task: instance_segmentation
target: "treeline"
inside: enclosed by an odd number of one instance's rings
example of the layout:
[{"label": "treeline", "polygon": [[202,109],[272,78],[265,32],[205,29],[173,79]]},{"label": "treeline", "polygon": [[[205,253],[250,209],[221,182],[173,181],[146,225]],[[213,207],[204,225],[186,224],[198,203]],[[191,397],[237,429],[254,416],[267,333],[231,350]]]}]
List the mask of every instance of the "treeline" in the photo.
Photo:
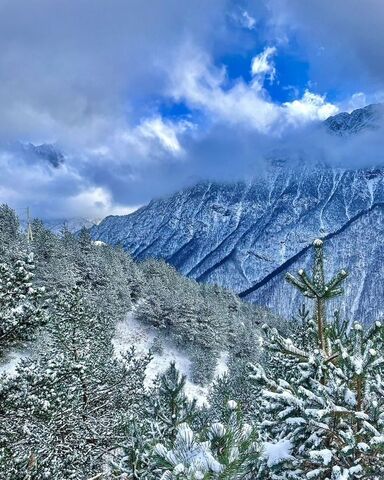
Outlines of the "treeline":
[{"label": "treeline", "polygon": [[64,226],[61,235],[57,236],[47,229],[40,220],[34,220],[31,225],[33,239],[28,245],[25,233],[20,231],[17,215],[4,204],[0,209],[0,251],[5,264],[25,257],[26,252],[33,253],[34,285],[45,288],[47,298],[74,287],[80,288],[92,307],[108,318],[112,327],[134,308],[137,319],[158,329],[160,345],[162,338],[170,339],[179,347],[188,350],[196,364],[202,364],[206,370],[199,382],[209,380],[219,352],[233,348],[237,337],[254,331],[256,327],[265,321],[279,321],[270,312],[240,301],[237,295],[220,287],[202,284],[182,276],[172,267],[163,261],[153,260],[137,263],[121,249],[92,241],[88,232],[84,229],[77,234],[70,233]]},{"label": "treeline", "polygon": [[[336,315],[330,320],[326,315],[326,304],[330,298],[341,294],[346,272],[342,271],[329,281],[325,280],[322,241],[316,241],[314,247],[314,267],[312,276],[301,270],[298,277],[288,276],[289,281],[314,303],[313,315],[303,306],[287,334],[287,326],[260,309],[242,303],[231,293],[213,286],[204,286],[183,278],[163,262],[149,261],[138,265],[120,250],[92,243],[86,231],[73,235],[64,230],[58,238],[37,221],[32,224],[33,241],[28,245],[19,230],[16,215],[5,205],[0,210],[0,350],[4,359],[10,350],[28,345],[31,353],[18,364],[15,374],[0,376],[0,477],[6,480],[81,479],[207,480],[212,479],[322,480],[381,479],[384,474],[384,416],[383,351],[384,329],[379,321],[366,329],[358,324],[351,326]],[[116,359],[112,344],[116,323],[133,308],[139,320],[159,329],[159,339],[168,337],[195,357],[194,377],[201,382],[209,381],[218,351],[229,350],[229,373],[211,384],[208,405],[200,406],[185,395],[185,380],[173,363],[151,388],[144,388],[145,375],[152,353],[138,355],[134,348]]]}]

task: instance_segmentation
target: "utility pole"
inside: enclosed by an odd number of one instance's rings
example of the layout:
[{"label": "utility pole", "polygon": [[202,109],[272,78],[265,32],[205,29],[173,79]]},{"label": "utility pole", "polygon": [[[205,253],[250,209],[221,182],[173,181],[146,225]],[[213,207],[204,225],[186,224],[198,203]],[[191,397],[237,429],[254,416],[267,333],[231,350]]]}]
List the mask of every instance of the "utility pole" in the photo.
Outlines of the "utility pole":
[{"label": "utility pole", "polygon": [[30,210],[28,206],[26,209],[27,217],[27,240],[28,246],[33,240],[33,234],[31,224],[30,214]]}]

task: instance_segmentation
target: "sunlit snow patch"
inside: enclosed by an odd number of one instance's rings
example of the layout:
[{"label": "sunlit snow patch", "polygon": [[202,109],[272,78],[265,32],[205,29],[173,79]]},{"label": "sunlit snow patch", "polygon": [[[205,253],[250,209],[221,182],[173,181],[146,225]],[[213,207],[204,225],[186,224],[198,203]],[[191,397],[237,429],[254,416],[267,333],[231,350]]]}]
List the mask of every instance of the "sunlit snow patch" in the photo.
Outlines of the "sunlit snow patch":
[{"label": "sunlit snow patch", "polygon": [[263,457],[266,459],[268,467],[271,467],[288,459],[292,458],[291,453],[293,446],[290,441],[286,439],[283,439],[275,443],[269,442],[265,442],[263,446]]},{"label": "sunlit snow patch", "polygon": [[[154,353],[153,358],[147,369],[145,384],[146,388],[152,386],[154,381],[158,375],[164,373],[169,366],[170,362],[174,361],[178,370],[187,377],[186,386],[186,393],[189,398],[195,398],[199,404],[207,404],[208,387],[203,387],[192,382],[189,379],[191,375],[191,362],[187,355],[174,346],[170,341],[162,338],[163,353]],[[134,318],[134,310],[127,315],[126,319],[118,323],[116,327],[116,332],[113,341],[114,348],[117,356],[134,346],[137,353],[145,354],[151,349],[154,339],[159,337],[159,331],[153,326],[142,324]],[[227,352],[222,352],[219,357],[215,372],[215,377],[222,376],[227,370],[226,362],[227,360]]]},{"label": "sunlit snow patch", "polygon": [[0,365],[0,375],[5,373],[6,374],[10,376],[14,376],[16,373],[16,369],[21,360],[27,357],[28,356],[26,352],[18,351],[17,350],[10,352],[6,357],[4,362]]}]

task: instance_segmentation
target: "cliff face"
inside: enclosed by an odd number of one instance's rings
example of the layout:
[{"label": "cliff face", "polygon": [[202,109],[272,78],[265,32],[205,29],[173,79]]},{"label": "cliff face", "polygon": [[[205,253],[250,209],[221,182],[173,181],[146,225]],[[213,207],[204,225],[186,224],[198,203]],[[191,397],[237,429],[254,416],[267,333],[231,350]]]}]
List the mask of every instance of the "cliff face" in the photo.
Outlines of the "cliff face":
[{"label": "cliff face", "polygon": [[164,199],[157,200],[128,216],[108,217],[90,230],[94,239],[122,246],[137,259],[150,257],[163,258],[184,274],[200,281],[215,283],[233,289],[246,299],[273,308],[280,313],[294,312],[300,301],[295,290],[285,284],[283,272],[310,266],[310,244],[316,236],[328,239],[326,243],[327,269],[331,274],[342,267],[350,270],[351,274],[347,281],[345,306],[352,318],[370,321],[381,315],[384,309],[384,282],[379,280],[384,277],[384,169],[343,170],[324,166],[315,168],[306,167],[291,169],[283,165],[271,167],[268,172],[251,183],[222,184],[214,183],[202,183]]}]

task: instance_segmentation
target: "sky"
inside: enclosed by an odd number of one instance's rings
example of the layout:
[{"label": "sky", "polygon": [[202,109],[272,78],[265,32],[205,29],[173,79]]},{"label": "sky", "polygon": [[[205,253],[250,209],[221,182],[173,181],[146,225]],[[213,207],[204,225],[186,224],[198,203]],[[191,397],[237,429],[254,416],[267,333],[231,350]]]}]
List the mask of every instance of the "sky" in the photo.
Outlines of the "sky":
[{"label": "sky", "polygon": [[[380,0],[192,0],[0,0],[0,203],[7,203],[20,212],[29,205],[33,215],[45,218],[77,217],[100,218],[110,214],[126,214],[151,200],[205,179],[226,180],[254,176],[263,168],[262,158],[268,145],[277,145],[288,137],[292,139],[302,138],[309,129],[331,115],[384,100],[384,3]],[[17,143],[52,143],[65,155],[65,163],[56,168],[43,161],[18,155],[12,148]]]}]

